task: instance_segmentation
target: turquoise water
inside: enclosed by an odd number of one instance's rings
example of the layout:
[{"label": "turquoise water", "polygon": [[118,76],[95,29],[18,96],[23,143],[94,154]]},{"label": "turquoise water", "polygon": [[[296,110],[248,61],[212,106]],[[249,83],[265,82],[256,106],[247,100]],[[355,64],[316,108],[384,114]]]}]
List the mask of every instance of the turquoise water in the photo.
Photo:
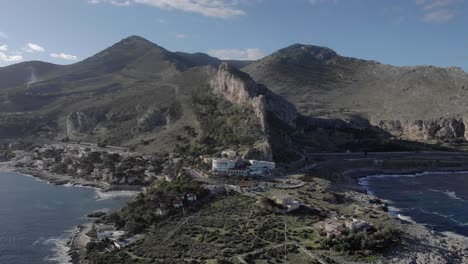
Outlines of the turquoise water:
[{"label": "turquoise water", "polygon": [[69,263],[67,252],[66,242],[76,226],[87,222],[86,215],[93,211],[105,208],[114,209],[121,207],[129,198],[128,197],[97,199],[97,193],[95,189],[78,187],[54,186],[17,173],[0,173],[0,264],[30,264]]},{"label": "turquoise water", "polygon": [[448,173],[430,173],[429,172],[411,175],[386,175],[372,176],[360,179],[361,185],[365,186],[369,193],[374,195],[389,202],[391,212],[405,219],[426,225],[428,227],[440,232],[450,232],[465,236],[468,236],[468,172]]}]

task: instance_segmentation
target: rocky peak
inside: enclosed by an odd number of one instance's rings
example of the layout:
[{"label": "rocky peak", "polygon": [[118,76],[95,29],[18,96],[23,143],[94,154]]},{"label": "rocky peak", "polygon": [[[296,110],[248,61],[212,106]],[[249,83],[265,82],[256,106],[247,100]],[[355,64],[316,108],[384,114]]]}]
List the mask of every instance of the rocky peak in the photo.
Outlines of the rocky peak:
[{"label": "rocky peak", "polygon": [[283,59],[291,59],[296,61],[307,60],[313,59],[311,60],[327,61],[339,55],[336,52],[329,48],[325,47],[310,45],[294,44],[290,46],[280,50],[273,54],[273,55]]}]

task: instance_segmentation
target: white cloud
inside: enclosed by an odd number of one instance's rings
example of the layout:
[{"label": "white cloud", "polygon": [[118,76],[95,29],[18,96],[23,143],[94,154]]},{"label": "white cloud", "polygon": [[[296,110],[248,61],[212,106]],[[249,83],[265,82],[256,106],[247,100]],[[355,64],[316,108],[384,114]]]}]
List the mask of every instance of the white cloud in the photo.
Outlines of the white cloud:
[{"label": "white cloud", "polygon": [[221,18],[225,19],[245,15],[246,13],[238,7],[241,1],[237,0],[88,0],[88,3],[95,4],[106,3],[117,6],[129,6],[133,4],[141,4],[151,6],[162,9],[171,10],[177,10],[192,13],[200,14],[208,17]]},{"label": "white cloud", "polygon": [[450,10],[446,9],[440,9],[442,10],[438,10],[424,14],[423,18],[421,19],[425,22],[432,23],[442,23],[447,22],[453,19],[454,17],[454,15]]},{"label": "white cloud", "polygon": [[330,3],[337,4],[338,2],[338,0],[309,0],[309,3],[313,5],[315,5],[325,3]]},{"label": "white cloud", "polygon": [[0,31],[0,38],[2,38],[7,39],[8,37],[9,36],[5,33]]},{"label": "white cloud", "polygon": [[74,55],[62,53],[51,53],[50,56],[57,59],[62,59],[66,60],[77,61],[78,59],[78,57]]},{"label": "white cloud", "polygon": [[23,60],[23,57],[20,55],[7,55],[3,52],[0,52],[0,62],[17,62]]},{"label": "white cloud", "polygon": [[29,53],[40,52],[45,52],[45,48],[44,48],[41,46],[37,44],[32,43],[28,43],[23,49],[24,51]]},{"label": "white cloud", "polygon": [[189,37],[187,35],[183,34],[176,34],[176,38],[183,39]]},{"label": "white cloud", "polygon": [[7,51],[8,50],[8,46],[6,45],[0,45],[0,51]]},{"label": "white cloud", "polygon": [[256,48],[249,48],[245,49],[220,49],[207,51],[210,56],[216,57],[223,60],[257,60],[263,58],[265,55],[260,49]]},{"label": "white cloud", "polygon": [[427,23],[444,23],[450,21],[455,18],[456,6],[458,2],[457,0],[415,0],[416,4],[420,6],[422,10],[423,14],[421,20]]}]

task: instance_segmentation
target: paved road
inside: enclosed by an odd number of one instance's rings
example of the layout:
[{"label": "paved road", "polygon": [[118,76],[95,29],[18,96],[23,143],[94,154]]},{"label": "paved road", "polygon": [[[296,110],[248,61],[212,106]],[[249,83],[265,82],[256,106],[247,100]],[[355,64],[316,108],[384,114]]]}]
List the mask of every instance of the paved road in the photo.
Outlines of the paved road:
[{"label": "paved road", "polygon": [[379,158],[404,157],[403,156],[425,157],[440,156],[464,156],[468,157],[468,152],[453,152],[431,151],[423,151],[415,152],[407,151],[405,152],[368,152],[366,156],[364,152],[344,153],[308,153],[307,156],[314,159],[346,159]]}]

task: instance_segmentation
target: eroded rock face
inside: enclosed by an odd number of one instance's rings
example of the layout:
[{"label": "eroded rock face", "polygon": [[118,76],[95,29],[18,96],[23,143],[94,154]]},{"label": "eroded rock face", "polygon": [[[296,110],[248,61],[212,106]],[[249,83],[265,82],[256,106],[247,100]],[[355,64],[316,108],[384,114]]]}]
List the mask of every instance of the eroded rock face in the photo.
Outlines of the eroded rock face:
[{"label": "eroded rock face", "polygon": [[272,161],[273,159],[273,153],[272,148],[269,142],[268,141],[264,141],[247,150],[247,152],[243,155],[243,159],[248,159],[265,160]]},{"label": "eroded rock face", "polygon": [[85,113],[81,112],[71,112],[67,117],[66,121],[67,135],[71,137],[77,136],[81,134],[92,132],[96,126],[96,121],[93,117],[88,117]]},{"label": "eroded rock face", "polygon": [[456,117],[449,118],[443,118],[432,120],[415,120],[411,121],[389,120],[381,120],[377,122],[376,126],[390,133],[395,136],[411,140],[430,140],[441,139],[439,140],[462,138],[468,139],[465,127],[465,123],[467,123],[464,119]]},{"label": "eroded rock face", "polygon": [[244,73],[239,71],[225,62],[220,66],[214,77],[210,82],[210,84],[214,92],[222,96],[230,102],[239,105],[248,105],[253,107],[255,114],[260,120],[263,129],[266,130],[267,126],[266,117],[267,113],[271,113],[285,123],[293,127],[296,126],[295,122],[298,117],[298,113],[294,106],[281,97],[273,93],[264,86],[256,83],[251,77]]},{"label": "eroded rock face", "polygon": [[155,108],[153,107],[146,110],[144,114],[138,119],[135,127],[133,128],[132,133],[135,134],[139,132],[147,132],[152,130],[158,127],[162,127],[170,124],[178,118],[177,113],[175,107],[169,108],[170,107],[160,108]]}]

